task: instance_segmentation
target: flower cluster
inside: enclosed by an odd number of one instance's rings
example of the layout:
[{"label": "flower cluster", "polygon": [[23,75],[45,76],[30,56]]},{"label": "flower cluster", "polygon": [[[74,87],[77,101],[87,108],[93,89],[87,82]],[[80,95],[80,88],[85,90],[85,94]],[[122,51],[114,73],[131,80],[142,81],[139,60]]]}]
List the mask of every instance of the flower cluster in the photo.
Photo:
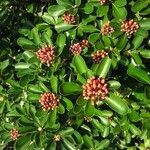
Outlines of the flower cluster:
[{"label": "flower cluster", "polygon": [[108,52],[106,52],[103,50],[99,51],[101,50],[96,51],[96,52],[92,54],[92,58],[95,63],[99,63],[101,59],[107,56],[108,54]]},{"label": "flower cluster", "polygon": [[47,64],[47,66],[49,66],[54,63],[55,57],[55,51],[53,46],[49,45],[46,46],[38,50],[38,52],[36,54],[38,59],[43,63]]},{"label": "flower cluster", "polygon": [[114,32],[114,28],[110,25],[110,22],[105,23],[102,27],[101,30],[102,35],[106,35],[105,36],[112,34]]},{"label": "flower cluster", "polygon": [[106,79],[104,79],[97,77],[94,76],[87,80],[87,83],[84,84],[83,87],[83,95],[84,99],[88,100],[92,100],[94,103],[94,104],[99,100],[104,100],[106,97],[108,93],[108,85],[105,80]]},{"label": "flower cluster", "polygon": [[10,132],[10,135],[13,140],[17,140],[20,135],[18,130],[14,128],[14,130],[13,128]]},{"label": "flower cluster", "polygon": [[111,1],[112,0],[99,0],[100,4],[103,5]]},{"label": "flower cluster", "polygon": [[89,47],[89,43],[88,40],[82,40],[81,42],[75,43],[74,44],[70,46],[69,50],[75,55],[79,55],[82,51],[84,48]]},{"label": "flower cluster", "polygon": [[52,93],[48,92],[50,93],[45,93],[41,95],[41,99],[39,100],[40,104],[41,102],[42,108],[44,111],[47,110],[53,110],[57,107],[59,100],[55,95],[56,94]]},{"label": "flower cluster", "polygon": [[121,31],[125,32],[128,37],[129,37],[134,33],[136,33],[139,28],[139,27],[138,23],[133,20],[134,19],[131,19],[123,21],[121,27]]},{"label": "flower cluster", "polygon": [[75,16],[68,13],[65,13],[62,18],[64,22],[65,23],[70,24],[74,24],[75,22]]},{"label": "flower cluster", "polygon": [[59,142],[61,140],[61,136],[58,134],[54,135],[54,138],[53,138],[55,142]]},{"label": "flower cluster", "polygon": [[82,40],[80,43],[81,47],[84,48],[89,47],[89,43],[88,40]]}]

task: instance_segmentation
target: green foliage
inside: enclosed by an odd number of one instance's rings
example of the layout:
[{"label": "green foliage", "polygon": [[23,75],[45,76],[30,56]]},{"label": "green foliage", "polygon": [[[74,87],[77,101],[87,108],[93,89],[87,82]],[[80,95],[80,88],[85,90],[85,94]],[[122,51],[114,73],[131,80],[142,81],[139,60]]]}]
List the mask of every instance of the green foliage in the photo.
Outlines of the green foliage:
[{"label": "green foliage", "polygon": [[[53,1],[43,0],[39,0],[39,2],[6,0],[0,2],[0,65],[0,149],[29,150],[53,150],[57,149],[64,150],[75,150],[79,149],[84,150],[114,150],[121,149],[134,150],[138,149],[143,150],[150,148],[150,62],[150,43],[149,39],[150,21],[150,0],[113,0],[103,5],[97,0],[90,0],[86,1],[78,0],[59,0]],[[100,99],[95,103],[91,100],[85,100],[83,93],[83,86],[91,76],[103,78],[107,81],[109,92],[104,100]],[[59,101],[57,107],[52,110],[43,110],[39,101],[42,94],[51,92],[58,96]],[[47,45],[53,46],[55,53],[55,61],[49,66],[41,62],[37,55],[38,51]],[[138,23],[139,29],[131,36],[127,36],[121,29],[121,23],[127,19],[132,19]],[[70,46],[75,43],[79,43],[83,40],[88,40],[89,46],[82,47],[82,52],[78,55],[73,55],[70,50]],[[93,61],[91,55],[98,50],[104,50],[109,54],[97,63]],[[115,32],[107,35],[102,34],[103,25],[109,21]],[[63,20],[63,15],[67,13],[75,16],[75,22],[71,24],[67,23]],[[15,140],[11,139],[11,134],[12,129],[17,129],[19,133],[19,137]]]}]

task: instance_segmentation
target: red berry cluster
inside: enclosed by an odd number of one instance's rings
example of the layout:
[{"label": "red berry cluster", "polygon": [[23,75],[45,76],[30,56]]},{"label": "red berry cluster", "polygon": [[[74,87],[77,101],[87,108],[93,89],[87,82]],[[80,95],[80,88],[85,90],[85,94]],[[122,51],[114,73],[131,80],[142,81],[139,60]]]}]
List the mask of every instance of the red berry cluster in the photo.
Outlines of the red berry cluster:
[{"label": "red berry cluster", "polygon": [[53,110],[57,107],[59,100],[55,95],[55,94],[48,92],[50,93],[45,93],[41,95],[41,99],[39,100],[40,104],[41,102],[42,108],[44,111],[47,110]]},{"label": "red berry cluster", "polygon": [[78,55],[82,52],[82,48],[80,44],[81,43],[76,43],[72,45],[71,45],[69,49],[74,55]]},{"label": "red berry cluster", "polygon": [[89,47],[89,43],[88,40],[82,40],[80,43],[81,47],[84,48]]},{"label": "red berry cluster", "polygon": [[110,25],[110,22],[105,23],[102,27],[101,30],[102,35],[107,35],[105,36],[112,34],[114,32],[114,28]]},{"label": "red berry cluster", "polygon": [[55,51],[53,46],[49,45],[46,46],[38,50],[39,51],[35,54],[37,54],[37,58],[43,63],[47,64],[47,66],[50,66],[53,62],[54,64],[55,56]]},{"label": "red berry cluster", "polygon": [[92,54],[92,58],[95,63],[99,63],[101,59],[107,56],[108,54],[108,52],[106,52],[103,50],[99,51],[101,50],[96,51],[96,52]]},{"label": "red berry cluster", "polygon": [[83,95],[84,99],[88,100],[92,100],[94,103],[95,104],[98,100],[102,100],[105,99],[108,93],[108,86],[105,80],[106,79],[104,79],[97,77],[94,76],[87,80],[87,83],[84,84],[83,87]]},{"label": "red berry cluster", "polygon": [[100,4],[103,5],[111,1],[112,0],[99,0]]},{"label": "red berry cluster", "polygon": [[123,21],[121,27],[121,31],[125,32],[128,37],[129,37],[134,33],[136,33],[139,28],[139,27],[138,23],[133,20],[134,19],[131,19]]},{"label": "red berry cluster", "polygon": [[69,50],[75,55],[79,55],[82,51],[83,49],[89,46],[89,44],[88,40],[82,40],[82,41],[74,44],[70,46]]},{"label": "red berry cluster", "polygon": [[18,130],[14,128],[14,130],[13,128],[10,132],[10,135],[13,140],[17,140],[20,135]]},{"label": "red berry cluster", "polygon": [[74,24],[75,22],[75,16],[68,13],[65,13],[62,18],[64,22],[65,23],[70,24]]}]

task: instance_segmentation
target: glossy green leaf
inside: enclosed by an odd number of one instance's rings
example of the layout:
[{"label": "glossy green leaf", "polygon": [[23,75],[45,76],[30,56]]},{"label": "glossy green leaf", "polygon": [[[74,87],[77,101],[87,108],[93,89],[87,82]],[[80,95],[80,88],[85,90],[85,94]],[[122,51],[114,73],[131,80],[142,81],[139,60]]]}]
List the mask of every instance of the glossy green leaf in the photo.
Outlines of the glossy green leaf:
[{"label": "glossy green leaf", "polygon": [[80,30],[83,32],[87,33],[100,32],[99,29],[98,30],[95,26],[91,25],[88,25],[80,24],[78,28]]},{"label": "glossy green leaf", "polygon": [[70,29],[76,26],[74,25],[62,23],[59,24],[55,25],[55,28],[57,32],[62,32]]},{"label": "glossy green leaf", "polygon": [[25,61],[29,61],[33,56],[34,58],[34,54],[33,53],[29,51],[25,51],[23,54],[23,56],[25,60]]},{"label": "glossy green leaf", "polygon": [[94,104],[90,101],[88,102],[87,103],[85,109],[85,115],[89,117],[93,116],[94,114]]},{"label": "glossy green leaf", "polygon": [[41,42],[39,33],[37,28],[35,27],[34,27],[31,32],[31,33],[33,37],[34,42],[36,45],[40,45]]},{"label": "glossy green leaf", "polygon": [[150,84],[150,77],[144,69],[138,66],[136,66],[130,65],[127,72],[129,76],[132,76],[130,77],[134,78],[139,81],[143,83]]},{"label": "glossy green leaf", "polygon": [[80,94],[82,91],[82,89],[80,85],[76,83],[72,82],[66,82],[62,84],[60,88],[61,92],[65,95],[78,94]]},{"label": "glossy green leaf", "polygon": [[86,80],[82,75],[78,74],[77,77],[77,81],[78,81],[83,84],[87,81]]},{"label": "glossy green leaf", "polygon": [[130,131],[135,135],[140,135],[141,133],[140,129],[133,124],[130,124]]},{"label": "glossy green leaf", "polygon": [[28,90],[31,92],[35,93],[39,93],[39,94],[43,93],[43,92],[39,86],[37,85],[28,85]]},{"label": "glossy green leaf", "polygon": [[126,5],[127,3],[127,1],[125,0],[119,1],[121,0],[115,0],[115,3],[114,4],[118,7],[122,7]]},{"label": "glossy green leaf", "polygon": [[44,13],[42,17],[42,18],[46,23],[51,24],[55,24],[55,21],[53,17],[51,16],[49,15],[51,14],[45,13]]},{"label": "glossy green leaf", "polygon": [[109,8],[108,6],[104,5],[103,6],[99,5],[96,13],[97,13],[97,16],[100,17],[107,15]]},{"label": "glossy green leaf", "polygon": [[85,145],[90,148],[93,148],[94,146],[93,142],[92,137],[88,136],[89,135],[84,135],[83,138]]},{"label": "glossy green leaf", "polygon": [[83,96],[79,96],[76,102],[78,106],[79,105],[83,105],[82,106],[86,104],[87,102],[88,101],[84,99]]},{"label": "glossy green leaf", "polygon": [[68,127],[64,130],[59,131],[60,136],[65,137],[69,135],[73,134],[74,130],[72,127]]},{"label": "glossy green leaf", "polygon": [[127,114],[129,109],[127,104],[124,99],[123,99],[116,95],[112,93],[111,94],[110,92],[109,97],[108,96],[104,102],[112,109],[117,113],[121,115],[126,115]]},{"label": "glossy green leaf", "polygon": [[48,11],[49,15],[56,17],[57,16],[61,15],[66,11],[65,7],[58,5],[51,5],[48,7]]},{"label": "glossy green leaf", "polygon": [[117,89],[120,88],[121,84],[117,81],[113,80],[109,80],[111,81],[108,81],[109,88],[113,89]]},{"label": "glossy green leaf", "polygon": [[28,101],[33,102],[38,102],[41,97],[39,94],[28,94],[27,99]]},{"label": "glossy green leaf", "polygon": [[51,76],[50,81],[51,87],[53,92],[57,93],[58,85],[58,78],[55,76]]},{"label": "glossy green leaf", "polygon": [[101,76],[99,77],[105,78],[107,75],[111,66],[111,62],[112,62],[110,58],[108,57],[106,57],[106,59],[105,57],[99,65],[96,71],[96,75]]},{"label": "glossy green leaf", "polygon": [[114,17],[116,17],[118,19],[124,20],[125,19],[127,15],[127,11],[126,11],[125,7],[119,7],[114,4],[113,5],[113,13]]},{"label": "glossy green leaf", "polygon": [[73,113],[77,115],[82,112],[83,107],[84,106],[75,104],[73,108]]},{"label": "glossy green leaf", "polygon": [[102,137],[105,138],[108,136],[110,131],[109,132],[109,127],[105,127],[103,133],[102,132]]},{"label": "glossy green leaf", "polygon": [[144,0],[146,1],[140,0],[136,2],[135,3],[132,7],[132,11],[135,12],[141,11],[143,8],[147,7],[148,4],[150,4],[149,0]]},{"label": "glossy green leaf", "polygon": [[49,115],[48,122],[48,124],[50,128],[53,127],[56,121],[57,117],[57,110],[55,109],[51,111]]},{"label": "glossy green leaf", "polygon": [[92,119],[92,124],[99,132],[103,132],[104,130],[104,126],[96,119]]},{"label": "glossy green leaf", "polygon": [[28,136],[24,136],[19,138],[15,144],[15,149],[18,150],[23,150],[27,149],[30,144],[31,140],[31,136],[29,134]]},{"label": "glossy green leaf", "polygon": [[18,70],[29,69],[30,65],[30,64],[22,62],[19,62],[19,63],[15,65],[15,69]]},{"label": "glossy green leaf", "polygon": [[142,43],[144,39],[144,37],[140,35],[136,35],[134,38],[132,43],[133,43],[135,49],[136,49],[141,46]]},{"label": "glossy green leaf", "polygon": [[73,60],[74,66],[75,64],[76,70],[77,70],[79,74],[81,74],[85,73],[88,69],[86,64],[82,56],[78,55],[74,56]]},{"label": "glossy green leaf", "polygon": [[[47,44],[48,45],[53,45],[51,39],[50,38],[52,33],[44,32],[42,34],[42,38],[43,42]],[[51,30],[50,29],[50,31],[51,31]]]},{"label": "glossy green leaf", "polygon": [[85,7],[83,9],[85,14],[89,14],[93,12],[94,8],[92,4],[88,3],[86,3]]},{"label": "glossy green leaf", "polygon": [[68,6],[69,7],[73,5],[73,0],[56,0],[59,5],[66,7]]},{"label": "glossy green leaf", "polygon": [[45,83],[39,82],[39,86],[43,92],[49,92],[50,90],[43,84]]},{"label": "glossy green leaf", "polygon": [[68,111],[72,109],[73,108],[73,104],[71,100],[70,100],[65,97],[64,96],[63,100],[66,106],[65,107]]},{"label": "glossy green leaf", "polygon": [[145,58],[150,59],[150,50],[140,50],[139,52],[142,57]]},{"label": "glossy green leaf", "polygon": [[9,64],[9,60],[8,59],[2,62],[0,62],[0,69],[1,71],[5,69]]},{"label": "glossy green leaf", "polygon": [[26,39],[28,38],[20,37],[17,41],[18,45],[22,47],[23,49],[32,50],[33,50],[37,48],[35,44],[30,40]]},{"label": "glossy green leaf", "polygon": [[64,114],[65,113],[65,109],[63,105],[60,103],[57,109],[59,114]]},{"label": "glossy green leaf", "polygon": [[77,131],[74,131],[73,134],[73,136],[77,144],[82,144],[83,143],[83,139],[81,134]]},{"label": "glossy green leaf", "polygon": [[90,43],[94,45],[97,40],[99,40],[100,36],[100,34],[98,33],[93,33],[92,35],[91,33],[88,39]]},{"label": "glossy green leaf", "polygon": [[128,41],[128,40],[126,35],[122,35],[118,41],[116,47],[118,48],[116,49],[122,50],[126,45]]},{"label": "glossy green leaf", "polygon": [[76,148],[70,141],[65,138],[63,138],[63,142],[65,146],[68,150],[76,150]]},{"label": "glossy green leaf", "polygon": [[139,24],[141,28],[146,30],[150,30],[150,25],[149,27],[150,22],[150,18],[146,19],[144,19],[139,22]]},{"label": "glossy green leaf", "polygon": [[97,150],[102,150],[108,147],[110,143],[111,142],[107,139],[103,140],[102,140],[99,145],[96,149]]},{"label": "glossy green leaf", "polygon": [[59,47],[64,48],[66,42],[66,38],[64,34],[59,34],[57,38],[56,43]]}]

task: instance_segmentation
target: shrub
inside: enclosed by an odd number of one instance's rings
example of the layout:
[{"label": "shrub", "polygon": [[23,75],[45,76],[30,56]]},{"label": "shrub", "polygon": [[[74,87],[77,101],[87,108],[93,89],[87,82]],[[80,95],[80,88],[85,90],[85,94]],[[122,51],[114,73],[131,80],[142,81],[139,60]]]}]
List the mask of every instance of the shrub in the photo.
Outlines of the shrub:
[{"label": "shrub", "polygon": [[1,52],[0,57],[1,84],[0,89],[0,149],[28,150],[56,150],[54,149],[67,150],[87,149],[96,150],[104,149],[111,150],[123,149],[132,150],[146,150],[150,149],[150,124],[149,120],[150,114],[150,66],[149,62],[150,56],[150,43],[149,39],[150,21],[149,0],[90,0],[86,1],[76,0],[70,0],[42,1],[38,3],[29,1],[23,3],[14,1],[5,1],[1,2],[0,17],[2,21],[0,24],[2,30],[0,33],[2,35],[0,48]]}]

